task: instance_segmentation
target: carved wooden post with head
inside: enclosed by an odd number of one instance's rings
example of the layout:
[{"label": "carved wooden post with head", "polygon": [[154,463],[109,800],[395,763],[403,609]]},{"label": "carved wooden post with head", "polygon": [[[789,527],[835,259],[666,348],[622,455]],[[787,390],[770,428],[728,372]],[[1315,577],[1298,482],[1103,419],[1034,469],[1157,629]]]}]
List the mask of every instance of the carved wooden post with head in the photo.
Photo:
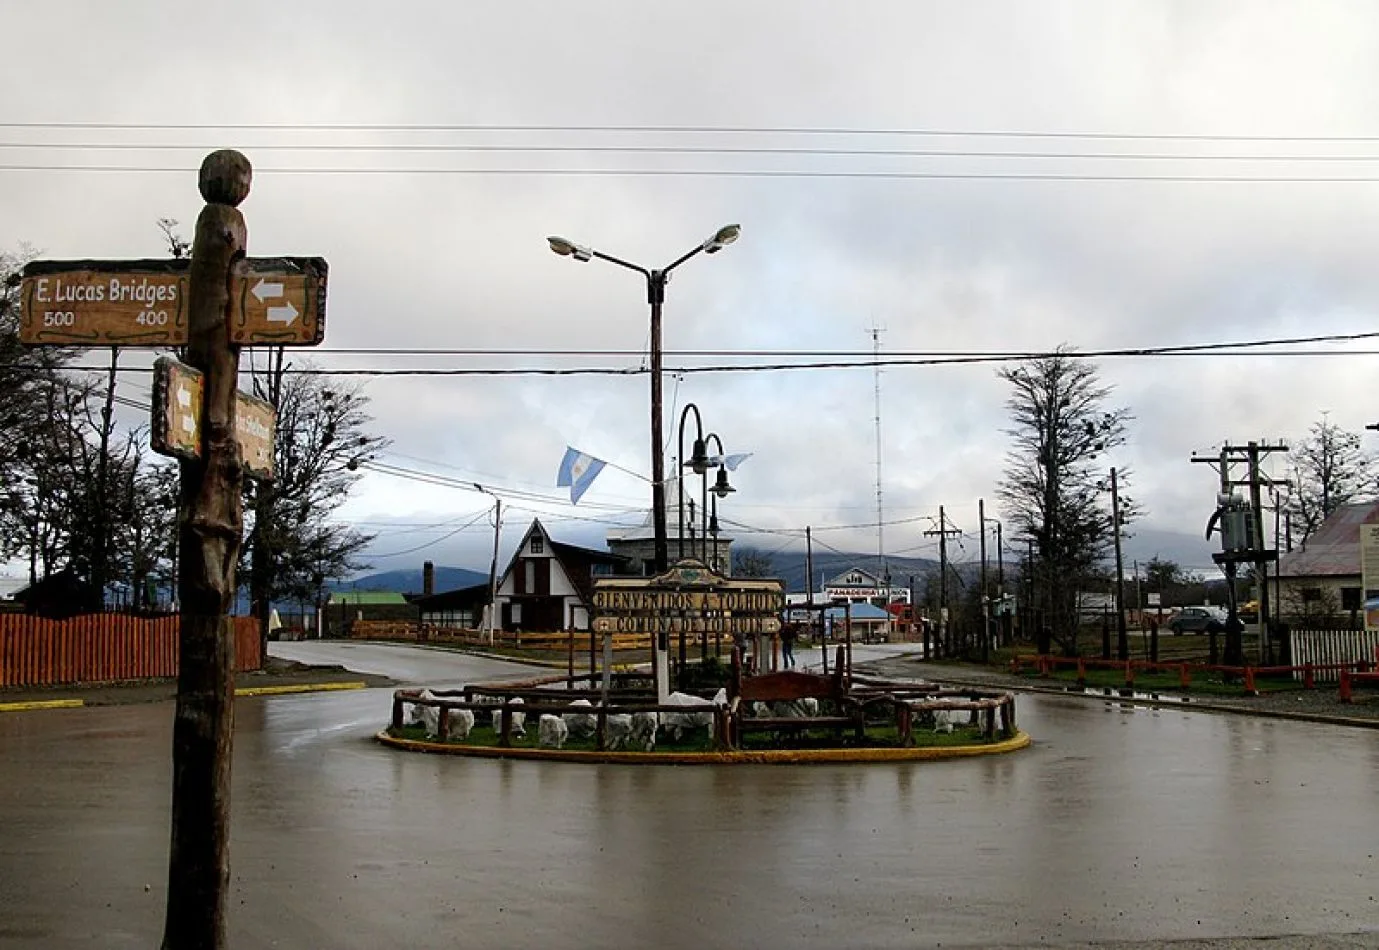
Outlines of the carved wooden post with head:
[{"label": "carved wooden post with head", "polygon": [[169,883],[163,949],[225,948],[225,905],[229,882],[230,775],[233,719],[234,633],[229,611],[235,595],[235,569],[242,541],[242,464],[234,423],[239,347],[230,344],[229,319],[234,265],[245,253],[248,232],[238,206],[250,192],[251,164],[241,153],[225,150],[208,155],[200,169],[199,188],[207,203],[197,221],[190,268],[187,363],[204,373],[201,459],[182,462],[179,516],[180,665],[174,731],[174,775]]}]

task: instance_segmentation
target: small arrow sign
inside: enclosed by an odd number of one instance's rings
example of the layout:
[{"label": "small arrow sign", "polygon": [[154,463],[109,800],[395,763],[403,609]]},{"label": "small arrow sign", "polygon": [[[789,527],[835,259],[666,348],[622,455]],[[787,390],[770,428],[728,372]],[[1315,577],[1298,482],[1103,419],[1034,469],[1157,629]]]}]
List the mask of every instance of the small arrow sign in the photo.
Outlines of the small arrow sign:
[{"label": "small arrow sign", "polygon": [[188,408],[191,404],[191,393],[184,387],[179,387],[177,391],[177,397],[178,405],[183,408]]},{"label": "small arrow sign", "polygon": [[[282,297],[284,288],[282,283],[274,282],[268,282],[261,278],[250,291],[261,303],[269,298]],[[270,318],[273,311],[270,309]]]},{"label": "small arrow sign", "polygon": [[290,301],[284,306],[267,308],[267,321],[281,324],[290,325],[297,319],[299,312]]}]

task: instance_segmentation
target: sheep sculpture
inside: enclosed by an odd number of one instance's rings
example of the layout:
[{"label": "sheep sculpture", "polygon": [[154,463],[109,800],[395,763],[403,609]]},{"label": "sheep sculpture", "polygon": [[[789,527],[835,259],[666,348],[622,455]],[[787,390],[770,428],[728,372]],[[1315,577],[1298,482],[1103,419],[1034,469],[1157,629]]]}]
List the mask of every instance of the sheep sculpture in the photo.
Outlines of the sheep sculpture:
[{"label": "sheep sculpture", "polygon": [[538,721],[538,744],[542,747],[561,749],[569,735],[569,729],[565,721],[561,716],[552,714],[542,714]]},{"label": "sheep sculpture", "polygon": [[[432,736],[437,734],[439,730],[439,707],[414,702],[411,707],[411,725],[422,725],[427,736]],[[428,689],[423,689],[416,697],[421,700],[434,700],[438,698]]]},{"label": "sheep sculpture", "polygon": [[657,712],[638,712],[631,715],[629,742],[635,747],[640,747],[647,752],[651,752],[655,749],[659,718]]},{"label": "sheep sculpture", "polygon": [[[712,731],[715,716],[712,711],[699,712],[677,712],[665,713],[661,718],[672,740],[677,742],[685,734],[697,728],[705,728]],[[711,710],[714,706],[727,705],[726,689],[720,688],[711,700],[677,691],[670,694],[667,699],[667,704]]]},{"label": "sheep sculpture", "polygon": [[631,737],[633,717],[629,714],[614,714],[606,716],[605,722],[605,749],[612,751],[626,745]]},{"label": "sheep sculpture", "polygon": [[475,724],[476,719],[474,711],[467,709],[450,709],[448,716],[448,729],[450,738],[460,740],[468,738]]},{"label": "sheep sculpture", "polygon": [[[573,712],[566,712],[563,717],[568,729],[569,736],[574,739],[588,739],[594,735],[597,724],[596,717],[593,713]],[[570,706],[593,707],[588,699],[579,699],[571,702]]]}]

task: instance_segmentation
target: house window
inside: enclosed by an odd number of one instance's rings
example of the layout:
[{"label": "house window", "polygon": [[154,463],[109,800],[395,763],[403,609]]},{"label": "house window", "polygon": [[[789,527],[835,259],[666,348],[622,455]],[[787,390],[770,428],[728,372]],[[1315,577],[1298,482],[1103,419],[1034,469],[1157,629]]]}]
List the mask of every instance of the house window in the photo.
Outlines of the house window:
[{"label": "house window", "polygon": [[1361,588],[1349,587],[1343,587],[1340,589],[1341,599],[1341,606],[1344,611],[1358,611],[1362,609]]},{"label": "house window", "polygon": [[591,567],[591,576],[595,577],[606,576],[612,576],[613,572],[613,568],[611,564],[605,563],[594,563]]},{"label": "house window", "polygon": [[525,585],[524,590],[529,593],[538,593],[536,582],[536,563],[532,561],[523,561],[525,572]]},{"label": "house window", "polygon": [[510,606],[510,611],[509,618],[511,623],[515,625],[521,623],[522,617],[522,603],[514,601]]},{"label": "house window", "polygon": [[531,540],[530,549],[532,554],[544,554],[544,538],[540,535],[534,535]]}]

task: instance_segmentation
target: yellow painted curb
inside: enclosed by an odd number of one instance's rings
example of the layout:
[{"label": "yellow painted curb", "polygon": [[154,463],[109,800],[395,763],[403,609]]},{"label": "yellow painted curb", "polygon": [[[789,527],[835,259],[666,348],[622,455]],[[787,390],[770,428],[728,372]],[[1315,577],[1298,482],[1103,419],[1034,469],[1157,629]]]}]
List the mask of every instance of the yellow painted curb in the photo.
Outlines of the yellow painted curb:
[{"label": "yellow painted curb", "polygon": [[1013,738],[986,745],[907,748],[882,748],[742,751],[683,753],[606,752],[528,748],[507,748],[474,746],[403,739],[388,735],[385,729],[374,737],[383,744],[404,750],[476,757],[548,760],[597,764],[696,765],[731,764],[803,764],[928,761],[1007,753],[1026,748],[1033,741],[1027,733],[1019,732]]},{"label": "yellow painted curb", "polygon": [[36,710],[62,708],[76,708],[85,706],[84,701],[79,699],[59,699],[55,700],[31,701],[0,703],[0,712]]},{"label": "yellow painted curb", "polygon": [[360,681],[350,681],[346,682],[333,682],[314,684],[295,684],[287,685],[237,688],[234,696],[258,696],[345,690],[362,689],[367,687],[367,683]]}]

